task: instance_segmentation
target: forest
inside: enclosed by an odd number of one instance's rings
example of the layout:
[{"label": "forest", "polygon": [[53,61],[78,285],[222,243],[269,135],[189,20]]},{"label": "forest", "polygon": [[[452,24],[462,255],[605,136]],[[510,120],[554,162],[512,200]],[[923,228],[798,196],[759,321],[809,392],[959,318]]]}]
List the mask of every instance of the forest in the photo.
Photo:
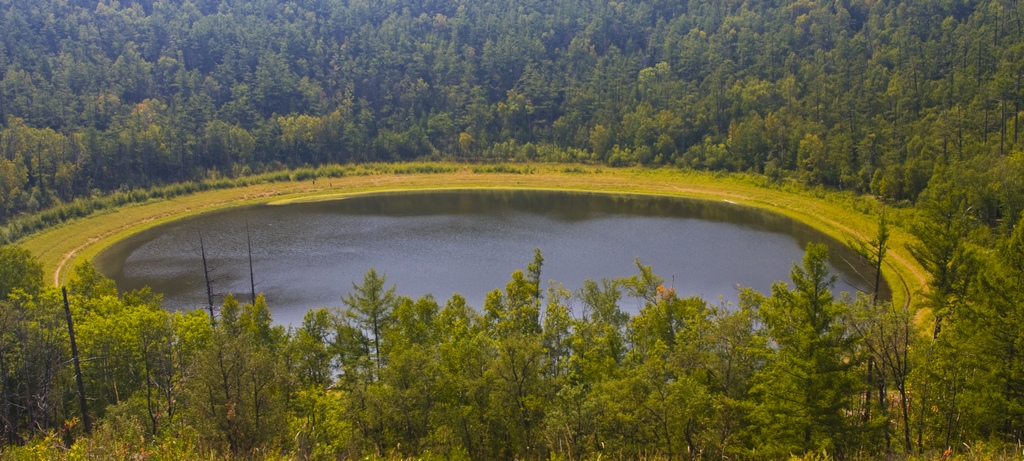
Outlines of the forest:
[{"label": "forest", "polygon": [[[1024,338],[1024,225],[1019,225],[1004,243],[987,255],[965,248],[956,235],[915,245],[912,252],[926,265],[952,250],[956,257],[934,272],[927,296],[930,313],[865,294],[835,296],[825,246],[810,244],[787,282],[777,282],[767,294],[744,289],[736,306],[682,297],[638,260],[634,276],[587,281],[575,293],[542,278],[543,256],[538,249],[524,269],[513,272],[506,286],[487,293],[483,306],[469,306],[459,293],[444,301],[403,296],[372,268],[338,297],[343,307],[311,309],[295,327],[276,326],[262,293],[229,294],[216,309],[168,312],[150,289],[121,293],[89,264],[80,265],[65,289],[43,285],[41,267],[25,249],[0,247],[0,377],[0,459],[192,459],[212,457],[307,459],[778,459],[798,455],[804,459],[935,458],[952,453],[970,454],[969,459],[1015,459],[1024,430],[1024,360],[1018,350]],[[881,219],[876,237],[860,248],[880,268],[887,251],[888,223]],[[627,300],[641,300],[642,308],[632,316],[621,308]]]},{"label": "forest", "polygon": [[1018,0],[839,0],[832,2],[776,0],[603,1],[211,0],[182,1],[0,0],[0,221],[80,199],[156,186],[332,163],[434,159],[461,161],[546,161],[661,166],[760,173],[777,180],[869,194],[902,207],[913,205],[935,177],[968,189],[974,215],[1007,234],[1024,207],[1021,106],[1024,101],[1024,27]]},{"label": "forest", "polygon": [[[1020,387],[1019,312],[995,315],[992,310],[1023,305],[1024,285],[1003,282],[1024,278],[1024,225],[980,279],[1007,289],[973,293],[934,339],[920,333],[910,309],[867,296],[834,298],[825,246],[809,245],[802,264],[793,264],[790,284],[778,282],[767,295],[744,289],[737,306],[713,305],[699,298],[681,298],[638,260],[636,276],[587,282],[575,294],[542,279],[543,256],[538,249],[525,269],[515,271],[505,288],[491,291],[479,312],[456,293],[442,305],[430,295],[415,300],[402,295],[372,268],[340,298],[345,308],[310,310],[296,328],[275,327],[262,294],[243,302],[229,294],[212,318],[204,309],[169,313],[148,289],[123,294],[89,265],[80,265],[66,292],[42,285],[40,267],[25,250],[0,246],[6,302],[0,311],[1,435],[13,459],[33,453],[53,458],[113,459],[138,455],[151,459],[188,459],[216,454],[242,456],[276,453],[302,460],[372,457],[458,459],[724,458],[769,459],[814,452],[843,458],[920,453],[982,442],[1015,450],[1024,425]],[[625,297],[643,300],[643,308],[632,317],[619,308]],[[72,352],[82,355],[81,381],[76,388]],[[70,349],[67,322],[73,313],[77,346]],[[88,395],[82,409],[76,389]],[[952,321],[982,316],[986,322]]]},{"label": "forest", "polygon": [[[276,327],[259,293],[228,295],[216,309],[169,313],[150,290],[123,293],[88,265],[79,266],[64,292],[43,282],[41,264],[16,245],[0,247],[0,458],[119,459],[273,458],[584,459],[700,459],[1017,457],[1024,435],[1024,142],[1019,135],[1024,70],[1024,7],[1015,0],[835,0],[626,0],[620,1],[540,0],[184,0],[180,1],[0,0],[0,226],[59,209],[59,221],[99,200],[115,203],[300,168],[391,161],[550,162],[688,169],[761,175],[771,183],[872,196],[918,240],[908,249],[930,278],[915,304],[896,305],[868,294],[833,296],[823,247],[814,246],[768,294],[744,290],[736,306],[679,296],[639,260],[633,277],[588,282],[574,293],[542,278],[540,251],[478,307],[459,297],[410,299],[370,267],[360,282],[339,281],[340,308],[311,310],[300,326]],[[889,225],[883,211],[873,237],[855,245],[876,268],[885,261]],[[14,232],[5,226],[0,243],[12,243],[35,228]],[[635,316],[621,310],[625,298],[644,301]]]}]

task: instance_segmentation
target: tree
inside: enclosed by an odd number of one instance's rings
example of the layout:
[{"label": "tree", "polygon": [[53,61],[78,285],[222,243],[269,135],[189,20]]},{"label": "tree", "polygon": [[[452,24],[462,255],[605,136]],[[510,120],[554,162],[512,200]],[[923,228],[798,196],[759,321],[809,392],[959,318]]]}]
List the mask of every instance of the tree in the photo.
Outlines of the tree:
[{"label": "tree", "polygon": [[560,286],[551,286],[548,290],[548,301],[545,308],[542,337],[542,344],[545,349],[547,370],[546,375],[556,379],[564,378],[567,374],[569,368],[570,348],[570,339],[572,323],[572,316],[569,308],[566,304],[570,293]]},{"label": "tree", "polygon": [[500,426],[494,436],[503,441],[498,452],[502,457],[536,457],[541,448],[540,431],[544,413],[547,403],[545,398],[546,390],[541,376],[544,368],[544,355],[539,335],[515,331],[511,331],[495,340],[495,345],[497,354],[486,375],[494,382],[490,392],[490,402],[488,406],[493,412],[495,420]]},{"label": "tree", "polygon": [[16,209],[16,200],[20,198],[28,182],[27,171],[23,163],[15,163],[5,157],[0,160],[0,212],[0,216],[9,217]]},{"label": "tree", "polygon": [[791,291],[783,282],[772,286],[772,295],[761,304],[760,311],[765,330],[776,348],[774,356],[756,377],[754,391],[759,405],[755,427],[762,433],[759,444],[771,453],[807,452],[826,450],[842,452],[848,425],[847,414],[851,396],[856,387],[856,379],[853,373],[854,346],[857,339],[849,333],[843,319],[848,305],[834,301],[831,291],[837,278],[830,275],[827,263],[827,248],[823,245],[809,244],[801,265],[795,265],[790,274],[794,287]]},{"label": "tree", "polygon": [[884,259],[888,250],[888,242],[890,235],[889,224],[886,218],[886,211],[884,207],[880,211],[878,222],[876,237],[866,242],[858,241],[849,245],[859,254],[866,259],[874,270],[874,281],[872,299],[874,303],[879,303],[879,295],[882,278],[882,268],[884,263]]},{"label": "tree", "polygon": [[304,316],[302,324],[293,336],[290,344],[297,356],[298,368],[295,372],[300,383],[305,387],[318,387],[326,389],[333,383],[334,357],[330,350],[330,346],[334,341],[332,333],[332,322],[336,321],[328,310],[322,308],[308,311]]},{"label": "tree", "polygon": [[188,400],[193,403],[189,408],[189,424],[200,430],[206,440],[214,446],[225,448],[235,455],[243,455],[270,448],[278,435],[278,430],[286,425],[285,413],[290,377],[286,375],[283,353],[283,327],[273,327],[261,294],[254,303],[243,305],[237,319],[225,320],[215,327],[209,343],[197,354],[195,375],[186,383]]},{"label": "tree", "polygon": [[1021,350],[1024,339],[1024,284],[1024,225],[1019,221],[1012,234],[999,243],[994,252],[983,254],[976,286],[960,306],[958,314],[949,318],[947,331],[943,333],[948,352],[941,360],[948,366],[962,370],[958,377],[949,372],[939,373],[939,377],[956,385],[959,392],[954,398],[942,395],[942,414],[956,413],[952,422],[945,418],[934,425],[952,435],[941,434],[946,444],[983,438],[1014,443],[1024,432],[1024,400],[1018,391],[1024,379],[1024,357]]},{"label": "tree", "polygon": [[[893,452],[892,436],[902,444],[904,453],[910,454],[913,449],[912,438],[910,377],[914,367],[914,362],[910,354],[912,346],[919,336],[915,324],[913,313],[908,305],[899,306],[889,303],[870,302],[862,296],[851,307],[848,322],[852,331],[862,340],[867,361],[867,375],[865,381],[865,395],[862,422],[870,424],[871,420],[878,421],[873,427],[865,428],[868,433],[877,428],[882,433],[884,452]],[[892,411],[889,406],[893,400],[887,395],[891,388],[899,394],[897,399],[898,413]],[[880,414],[874,416],[870,410],[876,406]],[[877,391],[873,400],[872,390]]]},{"label": "tree", "polygon": [[745,452],[745,433],[751,428],[755,402],[751,398],[755,378],[776,351],[769,345],[769,340],[764,329],[757,326],[760,321],[759,309],[766,297],[747,287],[740,292],[738,305],[734,308],[721,308],[713,318],[711,331],[707,333],[709,348],[706,366],[708,388],[714,397],[715,417],[711,424],[715,425],[715,438],[707,442],[706,452],[713,454],[720,453],[725,456],[735,456]]},{"label": "tree", "polygon": [[542,332],[539,315],[541,302],[540,273],[543,257],[539,249],[535,249],[534,260],[528,267],[528,274],[524,274],[521,270],[513,271],[512,279],[506,286],[504,293],[499,289],[493,291],[487,294],[484,305],[485,319],[494,336],[498,338],[514,333],[533,335]]},{"label": "tree", "polygon": [[[613,393],[613,400],[620,400],[618,411],[612,414],[612,427],[634,424],[646,427],[631,441],[627,438],[620,441],[627,449],[645,451],[664,450],[670,459],[684,451],[683,444],[687,453],[703,453],[707,448],[707,433],[712,414],[712,398],[709,391],[706,368],[710,361],[710,333],[713,329],[706,303],[699,297],[680,299],[672,288],[665,288],[660,277],[653,276],[649,267],[638,264],[640,274],[627,283],[633,295],[648,299],[639,314],[632,318],[628,328],[628,337],[631,347],[623,365],[624,371],[618,380],[605,383],[601,389]],[[653,293],[648,289],[655,283]]]},{"label": "tree", "polygon": [[5,300],[16,290],[20,290],[31,296],[39,295],[43,282],[42,265],[34,258],[28,250],[15,246],[5,245],[0,247],[0,300]]},{"label": "tree", "polygon": [[206,124],[201,140],[202,152],[202,165],[211,169],[217,169],[224,172],[230,172],[233,165],[244,165],[252,162],[255,146],[255,140],[248,131],[237,125],[231,125],[221,120],[213,120]]},{"label": "tree", "polygon": [[378,372],[382,367],[383,361],[381,346],[381,342],[386,331],[393,323],[392,312],[398,300],[394,285],[385,290],[386,275],[379,275],[372,267],[364,276],[362,285],[357,285],[353,282],[353,291],[341,298],[347,309],[344,316],[350,320],[358,331],[365,335],[369,335],[367,353],[373,361]]},{"label": "tree", "polygon": [[381,372],[380,381],[374,384],[372,393],[382,410],[380,416],[387,435],[386,444],[410,456],[421,453],[432,445],[429,437],[438,421],[440,411],[438,401],[442,393],[443,379],[438,351],[440,331],[438,321],[439,306],[430,295],[415,301],[403,297],[393,310],[394,324],[385,334],[387,357],[386,366]]},{"label": "tree", "polygon": [[588,386],[617,375],[628,348],[625,337],[625,329],[631,317],[620,309],[619,304],[622,295],[619,281],[604,279],[599,284],[592,280],[586,280],[576,296],[584,304],[579,318],[574,322],[571,341],[572,349],[570,372],[572,381]]},{"label": "tree", "polygon": [[934,318],[933,339],[940,334],[945,316],[953,315],[965,296],[977,266],[969,237],[976,225],[966,191],[960,189],[951,181],[937,176],[922,197],[918,218],[914,221],[911,231],[920,242],[909,247],[910,252],[931,276],[927,291],[924,296]]},{"label": "tree", "polygon": [[62,422],[73,417],[73,405],[61,396],[72,389],[73,375],[70,367],[63,365],[70,362],[70,351],[60,292],[54,288],[46,289],[38,298],[28,297],[20,289],[6,301],[0,302],[0,422],[0,434],[8,445],[23,443],[42,433],[56,429]]},{"label": "tree", "polygon": [[440,398],[441,404],[439,421],[447,422],[446,426],[438,426],[436,433],[441,434],[447,430],[452,434],[448,437],[452,445],[459,447],[471,456],[483,458],[493,457],[490,445],[492,438],[490,431],[490,386],[493,378],[488,372],[496,353],[494,341],[485,329],[483,320],[461,295],[455,293],[438,315],[440,339],[438,347],[443,384]]}]

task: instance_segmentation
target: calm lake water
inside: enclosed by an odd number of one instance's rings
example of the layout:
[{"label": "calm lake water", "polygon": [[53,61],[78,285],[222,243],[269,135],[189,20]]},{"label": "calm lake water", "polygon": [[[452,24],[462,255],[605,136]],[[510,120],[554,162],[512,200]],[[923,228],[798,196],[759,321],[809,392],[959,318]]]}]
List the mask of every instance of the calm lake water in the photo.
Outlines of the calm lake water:
[{"label": "calm lake water", "polygon": [[[752,287],[766,294],[774,281],[789,280],[789,272],[809,242],[830,244],[832,268],[840,278],[835,291],[870,291],[872,280],[858,256],[840,243],[786,217],[730,203],[659,197],[540,191],[476,190],[375,194],[324,202],[241,207],[180,220],[140,233],[108,249],[94,260],[99,271],[115,280],[122,291],[149,286],[164,296],[164,306],[173,309],[194,309],[207,304],[199,240],[201,229],[216,294],[236,293],[243,302],[250,298],[246,229],[248,223],[257,291],[266,295],[276,323],[299,325],[306,310],[319,307],[342,307],[341,299],[370,267],[384,273],[400,294],[415,297],[432,293],[441,305],[454,293],[460,293],[479,310],[487,292],[505,285],[514,269],[525,269],[537,247],[544,253],[542,280],[555,280],[571,291],[580,288],[584,280],[635,275],[634,258],[650,266],[683,296],[699,295],[712,302],[736,302],[738,287]],[[622,309],[636,313],[640,303],[626,298]]]}]

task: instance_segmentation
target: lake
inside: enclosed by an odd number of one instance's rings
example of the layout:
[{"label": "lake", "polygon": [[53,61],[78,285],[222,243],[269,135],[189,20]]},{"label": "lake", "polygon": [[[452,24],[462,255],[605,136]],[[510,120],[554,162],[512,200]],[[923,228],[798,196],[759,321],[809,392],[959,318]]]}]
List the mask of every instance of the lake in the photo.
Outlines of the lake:
[{"label": "lake", "polygon": [[[649,266],[682,296],[700,295],[711,302],[736,302],[739,287],[751,287],[766,294],[774,281],[788,281],[793,262],[800,262],[808,242],[827,243],[831,250],[830,265],[839,277],[836,292],[872,291],[873,274],[860,257],[840,242],[788,217],[730,203],[669,197],[526,190],[449,190],[443,191],[371,194],[318,202],[239,207],[186,218],[149,229],[111,246],[94,259],[97,269],[125,291],[147,286],[164,295],[164,306],[170,309],[193,309],[207,305],[199,238],[201,230],[216,297],[232,292],[244,303],[249,299],[250,286],[246,229],[248,225],[257,291],[265,294],[276,323],[299,325],[306,310],[319,307],[342,307],[341,299],[370,267],[385,274],[398,293],[416,298],[430,293],[442,304],[454,293],[460,293],[480,311],[487,292],[506,285],[515,269],[526,269],[536,247],[543,251],[542,281],[555,280],[571,291],[580,288],[585,280],[627,276],[637,273],[634,258]],[[639,301],[625,298],[621,308],[634,313],[639,310]]]}]

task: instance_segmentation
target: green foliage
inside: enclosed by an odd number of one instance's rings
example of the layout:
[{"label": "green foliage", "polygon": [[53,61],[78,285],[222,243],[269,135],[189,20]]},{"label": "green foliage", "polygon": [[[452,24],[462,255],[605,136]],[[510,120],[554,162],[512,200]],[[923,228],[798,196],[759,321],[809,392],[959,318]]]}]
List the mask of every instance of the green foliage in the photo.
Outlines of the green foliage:
[{"label": "green foliage", "polygon": [[381,344],[383,337],[394,321],[392,311],[397,303],[394,286],[385,289],[386,275],[379,275],[372,267],[364,276],[363,285],[353,284],[354,293],[351,293],[341,299],[349,309],[345,311],[346,317],[351,321],[351,325],[359,335],[363,336],[363,347],[369,359],[373,361],[377,370],[381,369],[383,362]]},{"label": "green foliage", "polygon": [[855,349],[856,337],[850,335],[844,322],[847,306],[843,303],[834,301],[831,290],[836,280],[827,267],[827,248],[823,245],[810,244],[807,249],[802,266],[795,264],[790,276],[795,287],[791,290],[784,284],[778,283],[772,287],[772,295],[759,306],[767,336],[775,347],[775,353],[755,378],[754,392],[758,396],[757,423],[757,444],[766,452],[777,455],[825,450],[838,451],[843,449],[843,441],[848,439],[850,399],[857,387],[852,370],[856,363],[850,353]]},{"label": "green foliage", "polygon": [[192,355],[195,363],[189,368],[191,377],[183,385],[188,406],[183,417],[188,425],[196,429],[204,446],[238,455],[264,451],[280,446],[282,434],[279,429],[287,426],[287,402],[292,378],[287,372],[284,356],[280,353],[288,339],[282,326],[273,327],[262,295],[257,297],[255,305],[243,305],[236,326],[226,320],[214,328],[206,344]]},{"label": "green foliage", "polygon": [[45,435],[45,432],[74,417],[76,412],[65,405],[60,389],[70,386],[72,376],[69,369],[60,365],[69,361],[70,355],[65,320],[59,292],[51,287],[36,297],[29,297],[19,290],[11,299],[0,304],[0,378],[0,413],[5,423],[2,428],[4,437],[9,444],[22,443],[34,437]]},{"label": "green foliage", "polygon": [[345,411],[345,393],[327,390],[322,387],[314,385],[299,390],[294,397],[294,410],[290,416],[289,432],[295,434],[295,454],[303,459],[320,460],[336,459],[351,454],[349,443],[353,437],[353,429]]},{"label": "green foliage", "polygon": [[15,246],[6,245],[0,247],[0,300],[5,300],[16,291],[20,291],[30,295],[38,295],[42,286],[42,265],[33,258],[29,251]]},{"label": "green foliage", "polygon": [[330,350],[330,345],[334,342],[333,333],[333,319],[330,312],[326,309],[321,308],[308,311],[304,316],[302,324],[295,333],[290,346],[291,352],[295,357],[297,364],[296,376],[303,387],[319,387],[327,388],[333,381],[333,355]]},{"label": "green foliage", "polygon": [[526,5],[487,1],[464,5],[397,1],[382,9],[335,0],[225,4],[129,2],[101,6],[45,0],[36,3],[12,2],[3,22],[3,52],[0,57],[0,241],[12,242],[34,230],[123,203],[239,182],[337,176],[339,164],[437,159],[484,162],[476,170],[528,174],[532,167],[502,162],[547,161],[683,167],[764,174],[777,184],[793,180],[835,189],[871,193],[897,204],[915,202],[940,165],[963,167],[975,193],[973,201],[986,223],[1009,230],[1022,211],[1020,170],[1022,79],[1018,4],[1011,2],[844,2],[730,2],[726,4],[625,1],[607,5],[540,0]]},{"label": "green foliage", "polygon": [[[875,301],[870,295],[836,297],[825,246],[812,244],[790,273],[791,285],[776,283],[768,295],[742,289],[737,305],[712,305],[699,298],[683,298],[639,260],[635,276],[587,282],[574,294],[555,283],[540,291],[542,253],[488,297],[481,313],[456,294],[442,306],[429,295],[416,299],[401,296],[372,268],[342,298],[345,308],[311,310],[297,329],[275,326],[263,295],[246,305],[227,295],[215,324],[202,309],[169,313],[149,289],[122,293],[91,266],[81,266],[68,289],[90,414],[97,421],[93,433],[85,434],[77,401],[61,292],[51,286],[32,294],[19,286],[0,305],[0,413],[3,459],[217,458],[558,459],[638,458],[825,459],[913,456],[1011,460],[1024,430],[1024,363],[1020,355],[1024,275],[1024,220],[1008,234],[978,232],[974,215],[936,184],[924,212],[950,218],[915,251],[921,257],[943,256],[941,244],[968,237],[944,264],[926,265],[935,279],[930,307],[944,316],[943,328],[936,334],[927,311]],[[39,263],[14,257],[12,273],[29,273]],[[620,308],[624,294],[643,304],[632,316]],[[881,236],[871,245],[876,258],[885,258]],[[941,270],[957,274],[942,292]],[[952,266],[973,263],[970,272]]]},{"label": "green foliage", "polygon": [[539,249],[535,249],[533,262],[528,265],[528,275],[519,270],[513,272],[512,279],[506,286],[504,293],[499,289],[488,293],[484,305],[485,318],[492,333],[496,338],[512,334],[535,335],[541,332],[540,315],[541,300],[540,273],[543,257]]},{"label": "green foliage", "polygon": [[[942,408],[931,426],[937,430],[930,435],[946,443],[970,443],[969,440],[999,438],[1011,441],[1024,431],[1024,402],[1015,390],[1022,379],[1024,369],[1018,352],[1024,338],[1020,326],[1022,300],[1024,296],[1019,282],[1024,275],[1024,226],[1018,224],[1012,234],[999,244],[995,252],[984,254],[979,276],[971,294],[960,300],[956,314],[950,317],[951,324],[937,339],[933,360],[937,366],[929,366],[933,395]],[[950,416],[955,411],[958,417]]]}]

